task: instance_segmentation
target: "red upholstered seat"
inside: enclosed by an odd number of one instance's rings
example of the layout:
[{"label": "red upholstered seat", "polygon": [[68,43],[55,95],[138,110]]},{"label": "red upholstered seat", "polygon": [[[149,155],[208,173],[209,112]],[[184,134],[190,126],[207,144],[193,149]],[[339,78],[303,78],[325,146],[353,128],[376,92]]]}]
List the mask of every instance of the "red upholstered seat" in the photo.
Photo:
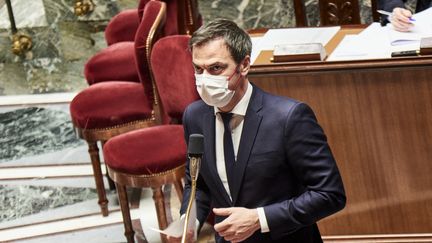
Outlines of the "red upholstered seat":
[{"label": "red upholstered seat", "polygon": [[134,42],[119,42],[101,50],[89,59],[85,65],[84,72],[87,82],[90,85],[104,81],[120,80],[125,81],[140,82],[134,59]]},{"label": "red upholstered seat", "polygon": [[[169,124],[140,129],[117,136],[109,140],[103,148],[105,161],[110,176],[116,184],[125,227],[125,235],[128,242],[134,242],[134,235],[129,210],[129,203],[126,192],[126,187],[151,187],[158,217],[159,228],[163,229],[168,226],[162,189],[164,184],[174,184],[180,200],[182,200],[182,179],[185,175],[186,147],[182,125]],[[194,70],[192,66],[191,54],[187,49],[190,36],[169,36],[161,39],[155,44],[151,57],[151,64],[155,80],[165,116],[164,123],[181,122],[182,115],[187,105],[199,98],[195,86]],[[161,235],[163,243],[166,236]]]},{"label": "red upholstered seat", "polygon": [[110,168],[125,173],[141,175],[149,175],[156,174],[170,170],[185,164],[186,156],[186,145],[184,139],[184,133],[182,125],[166,125],[164,126],[157,126],[130,132],[115,137],[109,140],[104,146],[104,157]]},{"label": "red upholstered seat", "polygon": [[[108,215],[107,200],[103,180],[99,155],[98,142],[103,143],[114,136],[134,130],[159,124],[159,112],[156,103],[155,87],[150,74],[151,70],[148,61],[153,45],[161,35],[166,15],[166,6],[164,2],[156,1],[151,1],[146,4],[143,13],[144,17],[139,26],[134,43],[118,43],[109,47],[106,52],[118,48],[118,54],[104,57],[96,56],[95,59],[101,58],[107,62],[100,62],[93,70],[97,70],[103,77],[108,76],[112,82],[104,82],[93,85],[80,92],[72,101],[70,105],[70,111],[73,123],[79,136],[88,143],[97,190],[102,213],[104,217]],[[139,78],[140,83],[128,82],[118,78],[115,73],[122,73],[126,70],[130,70],[131,66],[135,68],[135,72]],[[111,59],[121,57],[121,62],[115,64]],[[129,50],[130,54],[124,57],[123,48]],[[114,189],[114,184],[110,183],[110,188]]]},{"label": "red upholstered seat", "polygon": [[[145,7],[150,0],[141,0],[137,9],[123,11],[116,15],[109,23],[105,31],[105,36],[108,46],[107,48],[103,49],[88,60],[84,69],[84,75],[89,85],[100,82],[117,80],[137,82],[140,82],[139,73],[138,68],[146,69],[146,63],[142,61],[138,60],[138,65],[135,65],[134,54],[134,50],[132,42],[137,41],[136,37],[145,38],[149,35],[143,30],[139,31],[140,22],[144,22],[149,23],[148,19],[153,17],[143,12]],[[166,23],[163,30],[163,35],[166,36],[178,34],[183,34],[200,26],[202,22],[201,15],[199,14],[196,0],[178,1],[180,0],[164,0],[167,4],[167,10]],[[140,53],[142,59],[148,58],[144,53]]]},{"label": "red upholstered seat", "polygon": [[119,125],[139,120],[149,119],[152,115],[153,108],[151,102],[145,94],[142,85],[137,83],[114,81],[107,83],[100,83],[89,87],[78,94],[71,103],[70,107],[73,123],[78,127],[85,129],[100,129]]},{"label": "red upholstered seat", "polygon": [[[145,86],[147,95],[152,96],[153,88],[150,75],[148,60],[152,48],[152,44],[159,38],[163,36],[163,27],[165,23],[166,10],[163,16],[157,16],[161,14],[158,10],[159,4],[150,4],[146,3],[143,12],[143,17],[134,37],[134,42],[120,42],[112,45],[102,50],[89,59],[85,65],[84,74],[89,85],[106,81],[129,81],[142,82]],[[155,32],[155,19],[162,18],[163,25],[157,26],[161,29]],[[148,39],[152,40],[149,44]]]},{"label": "red upholstered seat", "polygon": [[[136,31],[137,30],[142,17],[142,10],[140,18],[138,9],[129,9],[120,12],[111,19],[108,24],[105,30],[105,38],[107,45],[111,45],[115,43],[126,41],[133,42]],[[150,0],[143,0],[139,2],[146,2]]]},{"label": "red upholstered seat", "polygon": [[[186,25],[190,24],[195,25],[195,28],[199,27],[203,21],[198,11],[197,0],[163,0],[167,5],[167,23],[164,28],[164,32],[166,36],[186,33]],[[126,41],[133,41],[138,26],[143,16],[143,10],[145,6],[150,0],[140,0],[139,4],[137,9],[124,10],[119,13],[110,20],[105,30],[105,38],[108,45],[111,45],[115,43]],[[192,24],[190,19],[188,18],[192,18]]]}]

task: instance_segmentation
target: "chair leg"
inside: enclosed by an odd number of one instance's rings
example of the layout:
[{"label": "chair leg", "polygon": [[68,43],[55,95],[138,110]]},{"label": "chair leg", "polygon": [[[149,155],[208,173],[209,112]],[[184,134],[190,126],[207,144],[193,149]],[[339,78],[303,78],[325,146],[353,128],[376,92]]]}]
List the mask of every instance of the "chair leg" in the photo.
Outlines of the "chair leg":
[{"label": "chair leg", "polygon": [[99,150],[96,142],[89,142],[87,141],[89,149],[88,151],[90,155],[96,186],[96,188],[98,195],[98,202],[100,206],[101,210],[103,216],[108,216],[108,201],[106,197],[106,194],[103,179],[101,168],[101,165],[99,155]]},{"label": "chair leg", "polygon": [[[166,214],[164,199],[162,188],[163,187],[152,187],[153,193],[153,199],[155,204],[157,215],[159,227],[160,229],[164,229],[168,226]],[[167,237],[163,234],[161,234],[161,238],[162,242],[167,242]]]},{"label": "chair leg", "polygon": [[[105,176],[106,176],[108,183],[110,191],[111,190],[115,190],[115,185],[114,181],[110,178],[108,174],[108,170],[105,171],[107,171]],[[101,142],[102,144],[102,149],[103,147],[106,142],[107,141],[103,141]]]},{"label": "chair leg", "polygon": [[174,184],[176,191],[177,194],[180,202],[182,202],[183,198],[183,185],[181,179],[179,180],[174,181]]},{"label": "chair leg", "polygon": [[124,236],[125,234],[128,243],[134,243],[134,234],[130,213],[129,203],[127,194],[126,189],[126,187],[117,183],[116,182],[116,186],[122,214],[123,218],[124,225],[125,231]]}]

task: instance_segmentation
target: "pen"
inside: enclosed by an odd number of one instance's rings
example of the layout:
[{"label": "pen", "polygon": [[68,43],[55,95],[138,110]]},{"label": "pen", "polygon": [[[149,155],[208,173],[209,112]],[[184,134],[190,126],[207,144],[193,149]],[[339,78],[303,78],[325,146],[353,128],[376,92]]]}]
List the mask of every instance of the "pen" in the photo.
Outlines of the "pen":
[{"label": "pen", "polygon": [[[392,14],[392,13],[387,11],[381,10],[377,10],[377,12],[384,15],[391,16]],[[411,21],[415,21],[416,20],[411,17],[409,17],[410,22]]]}]

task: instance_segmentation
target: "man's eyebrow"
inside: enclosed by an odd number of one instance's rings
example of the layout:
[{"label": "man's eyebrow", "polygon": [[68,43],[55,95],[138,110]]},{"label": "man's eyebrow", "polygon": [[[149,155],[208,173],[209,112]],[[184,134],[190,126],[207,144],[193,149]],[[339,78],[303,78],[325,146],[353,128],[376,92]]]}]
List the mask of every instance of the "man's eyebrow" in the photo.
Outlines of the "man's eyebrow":
[{"label": "man's eyebrow", "polygon": [[217,65],[224,67],[229,66],[227,65],[229,64],[220,62],[216,62],[207,66],[209,66],[209,67]]},{"label": "man's eyebrow", "polygon": [[220,62],[218,61],[211,64],[207,65],[205,65],[201,66],[193,62],[192,63],[194,67],[196,67],[203,68],[201,67],[207,68],[217,65],[224,67],[228,66],[228,64],[226,63]]}]

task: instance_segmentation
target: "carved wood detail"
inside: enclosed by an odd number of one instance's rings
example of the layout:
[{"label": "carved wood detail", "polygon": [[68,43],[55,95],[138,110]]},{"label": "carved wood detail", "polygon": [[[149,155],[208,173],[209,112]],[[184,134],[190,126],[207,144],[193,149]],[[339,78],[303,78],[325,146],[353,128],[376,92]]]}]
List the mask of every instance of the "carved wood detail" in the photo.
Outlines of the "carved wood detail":
[{"label": "carved wood detail", "polygon": [[335,25],[360,24],[360,20],[359,5],[358,0],[320,0],[319,2],[320,12],[321,26]]}]

